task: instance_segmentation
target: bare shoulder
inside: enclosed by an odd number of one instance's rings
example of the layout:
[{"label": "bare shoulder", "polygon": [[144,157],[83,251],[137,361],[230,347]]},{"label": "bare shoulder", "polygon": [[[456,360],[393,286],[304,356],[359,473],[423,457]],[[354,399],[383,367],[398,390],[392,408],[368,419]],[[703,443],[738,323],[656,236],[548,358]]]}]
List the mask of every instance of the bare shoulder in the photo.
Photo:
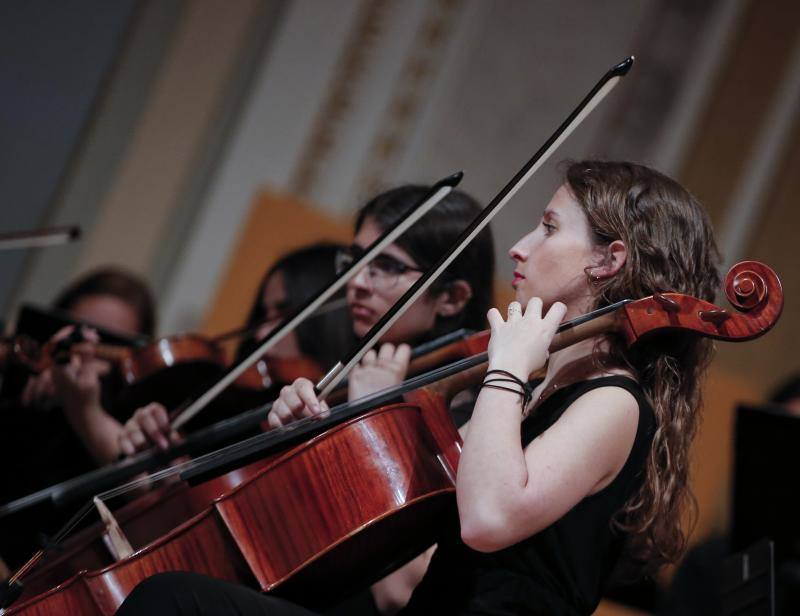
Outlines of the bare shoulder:
[{"label": "bare shoulder", "polygon": [[628,389],[610,384],[596,387],[579,396],[566,410],[557,423],[565,422],[561,427],[574,432],[577,440],[591,447],[594,460],[603,471],[590,493],[600,491],[612,481],[623,467],[632,450],[639,424],[639,404],[636,398]]},{"label": "bare shoulder", "polygon": [[614,384],[608,384],[595,387],[587,391],[574,400],[565,411],[561,418],[570,421],[590,422],[592,424],[607,424],[609,428],[623,424],[638,425],[639,403],[634,395],[627,388]]}]

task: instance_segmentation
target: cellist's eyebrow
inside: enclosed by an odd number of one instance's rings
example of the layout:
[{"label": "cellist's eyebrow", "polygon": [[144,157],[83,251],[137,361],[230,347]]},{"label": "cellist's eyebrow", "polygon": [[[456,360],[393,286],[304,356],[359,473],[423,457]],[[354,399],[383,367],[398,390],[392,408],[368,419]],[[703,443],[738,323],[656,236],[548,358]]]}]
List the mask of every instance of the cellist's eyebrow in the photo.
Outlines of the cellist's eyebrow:
[{"label": "cellist's eyebrow", "polygon": [[557,221],[559,218],[558,214],[556,211],[549,209],[545,209],[543,213],[543,218],[548,218],[553,219]]}]

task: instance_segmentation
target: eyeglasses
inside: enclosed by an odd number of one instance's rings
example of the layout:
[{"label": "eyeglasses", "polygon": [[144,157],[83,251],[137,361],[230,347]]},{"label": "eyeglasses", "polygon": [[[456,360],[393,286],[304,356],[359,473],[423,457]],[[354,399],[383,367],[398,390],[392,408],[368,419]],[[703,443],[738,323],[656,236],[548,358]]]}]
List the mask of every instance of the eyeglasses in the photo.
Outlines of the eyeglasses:
[{"label": "eyeglasses", "polygon": [[[400,276],[409,271],[424,272],[419,268],[408,265],[389,255],[382,253],[375,256],[366,267],[367,274],[371,285],[374,289],[389,290],[395,286]],[[339,249],[335,257],[335,266],[337,275],[343,273],[350,265],[364,254],[364,250],[357,246]]]}]

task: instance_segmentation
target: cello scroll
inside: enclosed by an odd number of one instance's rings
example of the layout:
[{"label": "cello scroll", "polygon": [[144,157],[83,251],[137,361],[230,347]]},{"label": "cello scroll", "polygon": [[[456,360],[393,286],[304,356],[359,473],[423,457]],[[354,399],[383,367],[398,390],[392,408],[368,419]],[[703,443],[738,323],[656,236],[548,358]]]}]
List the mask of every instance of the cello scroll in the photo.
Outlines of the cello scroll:
[{"label": "cello scroll", "polygon": [[641,337],[657,330],[677,330],[690,331],[711,338],[734,342],[746,341],[761,336],[774,326],[783,310],[784,296],[779,278],[771,268],[757,261],[744,261],[732,266],[725,278],[725,293],[735,311],[730,311],[698,298],[678,293],[661,293],[626,304],[621,312],[621,329],[629,345],[636,343]]}]

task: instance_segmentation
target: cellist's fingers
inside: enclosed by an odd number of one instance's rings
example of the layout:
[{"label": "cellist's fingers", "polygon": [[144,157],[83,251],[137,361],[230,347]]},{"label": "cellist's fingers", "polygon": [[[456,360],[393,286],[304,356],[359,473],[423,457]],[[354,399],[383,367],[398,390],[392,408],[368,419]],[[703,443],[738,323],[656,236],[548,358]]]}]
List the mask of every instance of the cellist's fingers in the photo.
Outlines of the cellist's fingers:
[{"label": "cellist's fingers", "polygon": [[280,397],[274,402],[267,418],[270,427],[277,428],[281,426],[292,422],[295,418],[291,411],[288,407],[284,399],[284,393],[282,389]]},{"label": "cellist's fingers", "polygon": [[499,310],[495,306],[488,311],[487,316],[487,320],[489,324],[491,329],[494,330],[505,322]]},{"label": "cellist's fingers", "polygon": [[313,385],[308,379],[300,378],[290,385],[282,387],[279,399],[290,413],[295,420],[314,413],[306,403],[318,405],[313,389]]},{"label": "cellist's fingers", "polygon": [[377,354],[377,362],[387,362],[393,360],[395,355],[395,346],[391,343],[385,343],[381,345]]},{"label": "cellist's fingers", "polygon": [[542,315],[543,303],[540,297],[531,297],[527,304],[525,311],[525,316],[530,318],[532,317],[536,320],[542,319]]},{"label": "cellist's fingers", "polygon": [[322,417],[328,417],[330,414],[330,410],[329,406],[326,401],[322,400],[324,401],[320,401],[320,406],[321,410],[320,415]]},{"label": "cellist's fingers", "polygon": [[122,437],[128,441],[132,445],[134,452],[145,448],[149,442],[145,436],[135,418],[131,418],[125,425]]},{"label": "cellist's fingers", "polygon": [[296,380],[293,386],[298,396],[304,405],[303,412],[304,416],[321,413],[320,401],[318,399],[314,386],[310,380],[301,378]]},{"label": "cellist's fingers", "polygon": [[184,442],[184,437],[176,430],[173,429],[169,431],[168,437],[170,442],[174,445]]},{"label": "cellist's fingers", "polygon": [[160,448],[165,450],[169,448],[169,442],[167,435],[169,429],[169,425],[164,426],[158,422],[152,408],[149,404],[148,406],[138,410],[134,415],[134,419],[137,420],[141,430],[148,439],[154,443]]},{"label": "cellist's fingers", "polygon": [[[281,418],[281,409],[277,402],[273,404],[267,417],[267,422],[271,430],[281,427],[284,423]],[[285,412],[288,413],[288,410]]]},{"label": "cellist's fingers", "polygon": [[118,437],[118,444],[120,449],[125,456],[132,456],[137,452],[135,447],[129,438],[126,432],[122,431]]},{"label": "cellist's fingers", "polygon": [[165,432],[170,428],[170,424],[169,415],[165,407],[161,403],[154,402],[144,407],[160,428]]},{"label": "cellist's fingers", "polygon": [[398,366],[402,368],[404,375],[407,371],[411,359],[412,351],[410,345],[404,343],[398,345],[396,348],[393,359]]},{"label": "cellist's fingers", "polygon": [[151,409],[151,415],[160,429],[162,434],[166,435],[170,443],[176,445],[183,442],[183,436],[176,430],[172,430],[172,425],[169,420],[169,414],[165,406],[157,402],[154,402],[148,405]]}]

